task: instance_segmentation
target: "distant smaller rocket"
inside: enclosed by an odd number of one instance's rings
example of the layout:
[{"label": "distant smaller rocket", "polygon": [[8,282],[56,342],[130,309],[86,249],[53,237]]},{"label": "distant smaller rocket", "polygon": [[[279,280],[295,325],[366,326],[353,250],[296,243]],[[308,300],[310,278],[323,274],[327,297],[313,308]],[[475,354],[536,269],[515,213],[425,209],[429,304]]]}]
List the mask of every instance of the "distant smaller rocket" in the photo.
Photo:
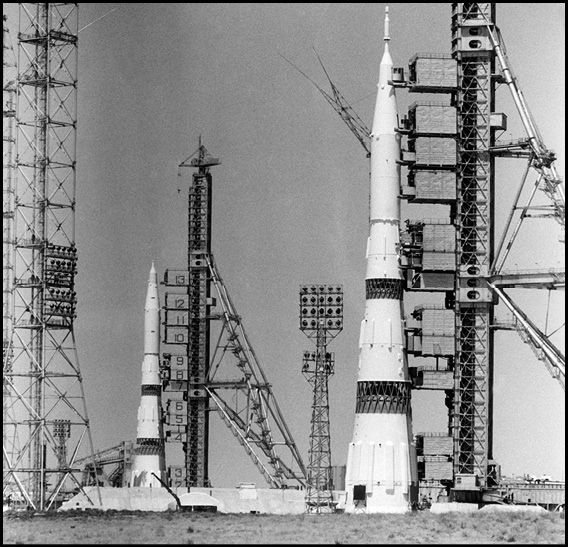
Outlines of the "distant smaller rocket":
[{"label": "distant smaller rocket", "polygon": [[133,462],[131,480],[131,487],[162,487],[159,481],[151,474],[153,473],[165,482],[166,478],[165,465],[165,455],[161,417],[161,381],[159,371],[160,315],[160,309],[156,269],[153,262],[149,277],[145,310],[144,333],[144,357],[142,368],[141,402],[138,412],[137,445]]}]

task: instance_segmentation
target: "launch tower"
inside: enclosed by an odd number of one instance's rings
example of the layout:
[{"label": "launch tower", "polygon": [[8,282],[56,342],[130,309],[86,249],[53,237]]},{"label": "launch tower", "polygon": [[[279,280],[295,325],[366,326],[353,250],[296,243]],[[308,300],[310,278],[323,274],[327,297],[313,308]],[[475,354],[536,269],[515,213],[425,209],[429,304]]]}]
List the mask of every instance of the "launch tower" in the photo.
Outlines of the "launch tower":
[{"label": "launch tower", "polygon": [[[210,486],[209,457],[210,413],[215,411],[234,435],[271,487],[280,488],[305,484],[306,472],[302,460],[279,408],[273,392],[253,350],[242,323],[216,265],[211,250],[212,177],[210,167],[221,164],[219,159],[211,157],[201,142],[196,152],[180,164],[180,175],[187,168],[194,168],[189,187],[188,250],[187,269],[166,269],[163,283],[169,288],[165,298],[164,341],[167,349],[163,353],[162,368],[165,409],[165,439],[167,443],[181,443],[186,461],[183,467],[169,465],[171,486]],[[210,340],[213,332],[217,335],[217,343],[212,347]]]},{"label": "launch tower", "polygon": [[[185,458],[185,486],[210,486],[208,462],[209,410],[209,394],[205,389],[209,372],[210,354],[210,317],[213,304],[211,297],[211,278],[206,257],[211,254],[211,201],[212,182],[211,167],[220,164],[219,159],[211,157],[200,143],[197,157],[189,163],[183,162],[179,168],[195,167],[197,171],[193,174],[188,200],[189,217],[188,222],[188,269],[184,271],[166,271],[164,282],[166,286],[184,287],[187,293],[183,295],[171,292],[166,294],[164,343],[184,348],[184,354],[166,354],[166,367],[175,374],[166,385],[166,389],[184,393],[183,401],[171,401],[167,403],[166,412],[167,423],[175,428],[169,430],[168,440],[178,440],[182,441]],[[184,373],[177,373],[181,368]]]},{"label": "launch tower", "polygon": [[495,128],[490,124],[495,110],[495,54],[488,36],[487,23],[493,26],[495,17],[495,4],[454,4],[452,18],[452,43],[458,69],[458,86],[456,95],[457,147],[458,168],[456,174],[457,191],[455,214],[456,239],[459,243],[456,248],[455,323],[455,358],[453,404],[451,411],[454,443],[454,476],[465,474],[479,477],[485,486],[494,486],[498,479],[492,459],[493,351],[494,296],[486,284],[494,254],[494,156],[489,152],[495,141]]}]

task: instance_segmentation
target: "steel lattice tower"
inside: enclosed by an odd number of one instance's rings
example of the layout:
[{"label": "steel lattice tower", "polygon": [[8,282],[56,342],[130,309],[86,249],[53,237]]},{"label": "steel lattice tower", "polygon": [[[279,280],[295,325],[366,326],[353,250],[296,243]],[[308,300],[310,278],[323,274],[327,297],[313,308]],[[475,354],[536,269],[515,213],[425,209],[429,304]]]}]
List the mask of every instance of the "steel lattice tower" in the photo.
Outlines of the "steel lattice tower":
[{"label": "steel lattice tower", "polygon": [[328,379],[334,372],[334,354],[327,352],[327,343],[337,336],[343,327],[343,294],[341,286],[313,285],[315,286],[302,286],[300,290],[300,328],[311,340],[315,339],[316,352],[304,352],[302,372],[312,386],[313,392],[307,485],[306,504],[308,513],[323,513],[336,511],[332,492],[333,488],[331,456]]},{"label": "steel lattice tower", "polygon": [[[12,369],[12,335],[13,329],[12,304],[13,282],[13,247],[12,243],[14,226],[14,168],[15,118],[16,66],[16,61],[7,23],[7,17],[4,15],[3,28],[3,410],[4,422],[13,421],[10,405],[12,395],[10,386],[7,380],[7,375]],[[8,431],[9,428],[3,427],[3,446],[8,454],[13,455],[16,448],[15,430]],[[10,490],[17,489],[16,485],[12,483]]]},{"label": "steel lattice tower", "polygon": [[456,97],[458,167],[457,171],[456,238],[455,330],[456,336],[453,405],[451,414],[454,442],[454,474],[476,474],[482,486],[489,486],[489,464],[492,457],[492,416],[493,342],[494,298],[486,283],[494,253],[494,156],[489,152],[494,143],[494,131],[491,127],[491,118],[495,104],[495,53],[488,36],[487,25],[495,23],[495,6],[490,3],[456,4],[452,13],[452,54],[457,59],[458,81]]},{"label": "steel lattice tower", "polygon": [[[183,485],[189,487],[203,487],[210,486],[208,466],[209,422],[209,395],[204,389],[208,375],[210,358],[210,342],[211,278],[207,261],[203,257],[211,254],[211,201],[212,179],[209,168],[220,163],[218,159],[210,157],[201,142],[197,152],[198,158],[180,163],[179,168],[193,167],[198,169],[192,175],[192,180],[188,193],[188,256],[187,270],[166,270],[164,280],[165,286],[181,288],[184,293],[166,292],[164,344],[177,346],[164,353],[164,367],[169,371],[163,390],[183,394],[183,399],[166,400],[166,424],[176,429],[167,429],[166,440],[182,443],[184,454]],[[172,431],[176,434],[169,438]]]},{"label": "steel lattice tower", "polygon": [[207,263],[198,257],[211,254],[211,201],[212,181],[209,167],[219,164],[219,160],[210,158],[204,147],[200,145],[198,158],[193,161],[192,166],[198,169],[192,176],[192,184],[189,190],[188,207],[188,257],[189,333],[188,358],[189,366],[189,382],[194,389],[188,388],[187,409],[188,430],[184,448],[185,456],[187,486],[209,486],[210,482],[208,469],[209,405],[209,396],[202,388],[208,378],[210,355],[210,336],[211,280]]},{"label": "steel lattice tower", "polygon": [[4,446],[4,489],[15,483],[22,501],[35,510],[47,510],[80,486],[75,461],[86,446],[92,455],[92,443],[74,335],[76,308],[75,280],[77,257],[75,242],[75,223],[77,71],[78,4],[43,4],[21,3],[19,9],[18,60],[14,179],[13,233],[9,243],[13,258],[13,284],[10,294],[12,326],[11,338],[12,362],[9,370],[4,369],[4,380],[12,393],[3,424],[11,436],[18,436],[21,448],[11,451]]}]

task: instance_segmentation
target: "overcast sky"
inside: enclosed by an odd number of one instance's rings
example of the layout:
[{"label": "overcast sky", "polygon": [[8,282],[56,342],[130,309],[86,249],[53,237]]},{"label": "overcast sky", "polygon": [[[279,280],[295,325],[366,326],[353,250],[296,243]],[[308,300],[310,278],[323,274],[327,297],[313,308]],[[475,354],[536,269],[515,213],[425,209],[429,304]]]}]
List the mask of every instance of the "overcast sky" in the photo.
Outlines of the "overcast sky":
[{"label": "overcast sky", "polygon": [[[143,352],[143,313],[149,269],[153,260],[161,279],[166,268],[184,268],[187,260],[187,182],[178,180],[178,165],[197,149],[199,135],[208,151],[223,162],[213,169],[213,251],[219,270],[303,457],[308,462],[312,390],[301,372],[302,351],[315,347],[298,328],[299,286],[312,283],[344,285],[346,327],[329,348],[336,353],[336,373],[330,380],[330,407],[332,464],[345,464],[353,427],[357,373],[359,325],[364,313],[365,248],[368,231],[368,162],[362,147],[315,87],[279,56],[284,55],[327,90],[326,80],[313,49],[319,54],[331,78],[367,125],[371,125],[381,55],[384,4],[277,4],[79,3],[79,87],[76,240],[79,254],[77,344],[95,447],[98,451],[135,438]],[[496,333],[495,374],[494,456],[505,474],[547,474],[564,479],[564,391],[514,331]],[[564,179],[564,3],[497,3],[497,22],[504,36],[510,61],[547,146],[558,152],[557,168]],[[395,3],[391,5],[391,54],[396,66],[406,67],[414,53],[451,53],[451,3]],[[564,257],[557,224],[552,220],[527,220],[507,264],[512,269],[562,267]],[[214,486],[233,486],[243,481],[266,484],[227,428],[212,416],[210,475]],[[564,324],[563,294],[514,289],[511,294],[541,328],[551,332]],[[413,392],[413,431],[445,431],[448,424],[443,392]],[[525,166],[524,160],[498,160],[496,184],[497,238]],[[496,110],[507,113],[510,128],[500,137],[505,141],[525,136],[505,85],[498,90]],[[403,205],[403,218],[448,218],[448,208]],[[439,295],[407,295],[406,314],[422,301],[440,302]],[[400,116],[420,97],[398,90]],[[564,350],[564,327],[551,339]],[[508,311],[500,304],[495,315],[505,320]],[[112,13],[88,27],[91,22],[114,9]]]}]

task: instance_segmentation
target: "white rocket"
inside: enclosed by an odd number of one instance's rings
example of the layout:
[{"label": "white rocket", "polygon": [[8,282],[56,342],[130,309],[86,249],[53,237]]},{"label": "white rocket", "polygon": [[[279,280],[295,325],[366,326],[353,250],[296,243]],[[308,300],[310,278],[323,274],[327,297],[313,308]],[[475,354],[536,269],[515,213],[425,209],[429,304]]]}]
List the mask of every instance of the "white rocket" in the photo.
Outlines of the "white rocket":
[{"label": "white rocket", "polygon": [[159,367],[160,325],[160,309],[156,269],[153,263],[150,271],[145,309],[144,334],[144,357],[142,368],[141,402],[138,412],[137,445],[132,467],[131,486],[154,487],[163,487],[160,483],[152,474],[157,475],[161,480],[166,481],[165,467],[165,456],[161,418],[161,383]]},{"label": "white rocket", "polygon": [[370,214],[370,233],[367,244],[366,298],[365,316],[361,325],[356,407],[353,440],[349,446],[346,474],[346,512],[397,513],[409,510],[413,501],[417,501],[418,488],[416,452],[412,437],[409,375],[404,343],[402,316],[403,276],[399,265],[400,194],[400,135],[396,132],[398,121],[395,88],[391,85],[393,64],[389,51],[389,19],[387,5],[385,19],[384,54],[381,61],[377,97],[371,136]]}]

